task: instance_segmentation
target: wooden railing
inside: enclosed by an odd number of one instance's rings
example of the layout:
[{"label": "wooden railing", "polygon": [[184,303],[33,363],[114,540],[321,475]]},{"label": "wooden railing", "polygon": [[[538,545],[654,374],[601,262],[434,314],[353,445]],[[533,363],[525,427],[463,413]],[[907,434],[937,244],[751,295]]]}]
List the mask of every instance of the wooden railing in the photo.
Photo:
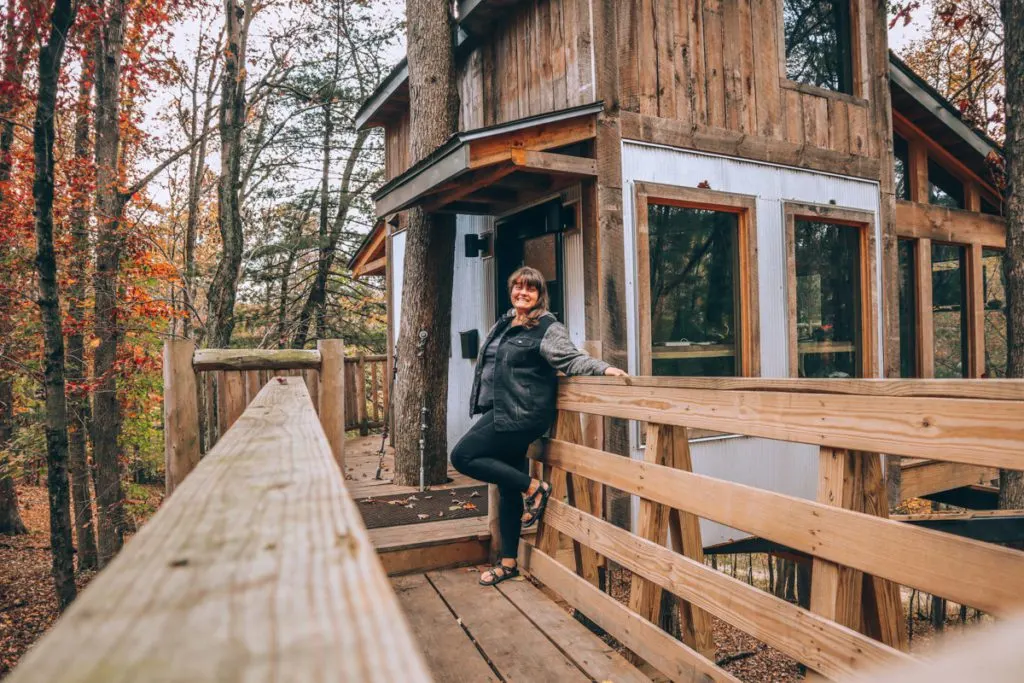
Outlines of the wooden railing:
[{"label": "wooden railing", "polygon": [[[347,491],[303,380],[284,378],[266,385],[212,449],[112,563],[98,575],[48,634],[31,650],[7,680],[11,683],[85,683],[95,681],[283,681],[428,681],[432,680],[355,506]],[[329,355],[324,354],[321,368],[328,371]]]},{"label": "wooden railing", "polygon": [[383,355],[360,355],[354,358],[345,358],[345,381],[346,391],[345,398],[346,430],[358,429],[361,435],[367,435],[370,429],[382,428],[389,399],[390,380],[387,376],[387,357]]},{"label": "wooden railing", "polygon": [[[547,447],[534,451],[556,489],[536,539],[523,545],[523,568],[673,680],[737,680],[714,664],[709,615],[714,615],[829,678],[841,679],[869,667],[896,664],[907,659],[899,585],[911,586],[1003,618],[1024,608],[1024,552],[888,520],[880,453],[1024,470],[1024,381],[959,381],[671,379],[648,378],[581,378],[562,381],[558,394],[559,418]],[[689,429],[705,429],[820,446],[818,500],[811,501],[692,473]],[[739,529],[813,558],[810,609],[794,605],[704,565],[699,523],[701,517]],[[579,413],[646,422],[645,460],[638,461],[586,447]],[[605,485],[641,498],[636,535],[604,521],[599,502]],[[620,604],[597,588],[599,568],[606,558],[633,572],[629,606]],[[663,589],[680,598],[681,643],[657,627]],[[562,534],[571,540],[575,572],[555,560]]]},{"label": "wooden railing", "polygon": [[167,340],[164,347],[164,411],[166,488],[168,495],[199,462],[201,455],[209,451],[239,418],[264,386],[273,379],[294,376],[303,379],[337,462],[344,471],[345,397],[344,346],[340,340],[320,340],[316,350],[196,349],[192,340]]}]

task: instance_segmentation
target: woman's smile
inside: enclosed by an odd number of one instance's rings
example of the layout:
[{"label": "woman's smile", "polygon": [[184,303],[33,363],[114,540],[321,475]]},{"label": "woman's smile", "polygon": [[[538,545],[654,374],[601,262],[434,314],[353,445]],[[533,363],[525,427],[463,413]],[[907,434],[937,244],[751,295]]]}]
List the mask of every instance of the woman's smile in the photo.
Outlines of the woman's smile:
[{"label": "woman's smile", "polygon": [[539,293],[536,287],[528,285],[523,285],[518,282],[512,285],[511,297],[513,306],[520,315],[530,312],[537,304],[539,297]]}]

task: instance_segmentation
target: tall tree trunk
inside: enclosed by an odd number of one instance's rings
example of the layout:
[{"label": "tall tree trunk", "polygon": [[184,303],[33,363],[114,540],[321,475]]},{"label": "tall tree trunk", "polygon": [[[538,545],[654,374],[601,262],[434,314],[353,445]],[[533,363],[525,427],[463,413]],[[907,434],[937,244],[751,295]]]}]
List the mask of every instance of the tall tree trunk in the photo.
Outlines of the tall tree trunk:
[{"label": "tall tree trunk", "polygon": [[[1024,0],[1002,0],[1002,14],[1005,31],[1004,48],[1006,135],[1004,146],[1007,180],[1005,211],[1007,235],[1007,246],[1005,262],[1006,277],[1008,343],[1007,377],[1024,378]],[[1024,471],[1001,470],[999,502],[1001,509],[1024,509]]]},{"label": "tall tree trunk", "polygon": [[119,440],[122,418],[117,392],[116,361],[120,337],[117,305],[122,244],[121,221],[125,200],[120,190],[118,169],[120,136],[119,105],[125,7],[125,0],[113,0],[103,8],[103,24],[100,31],[96,59],[95,153],[96,171],[96,209],[98,229],[94,282],[95,332],[99,342],[94,355],[94,374],[97,380],[92,427],[93,454],[96,467],[96,495],[98,511],[99,563],[104,567],[123,546],[123,494],[119,453]]},{"label": "tall tree trunk", "polygon": [[76,597],[74,572],[67,462],[68,448],[64,346],[56,262],[53,234],[54,167],[53,146],[58,82],[68,32],[75,18],[75,7],[70,0],[56,0],[51,18],[48,42],[41,48],[39,56],[39,82],[36,113],[33,126],[35,229],[37,243],[36,266],[39,282],[39,298],[44,340],[45,427],[47,448],[47,483],[49,503],[52,568],[59,608],[63,611]]},{"label": "tall tree trunk", "polygon": [[98,556],[90,486],[90,474],[87,459],[87,437],[90,414],[88,393],[85,388],[87,381],[85,334],[86,323],[84,314],[86,294],[85,284],[89,265],[90,242],[88,232],[89,208],[87,192],[81,188],[88,187],[90,142],[89,136],[92,81],[94,70],[88,61],[83,67],[79,79],[78,100],[76,106],[74,140],[74,184],[71,215],[72,253],[69,265],[70,280],[68,314],[70,319],[67,354],[67,369],[69,380],[78,386],[68,391],[69,425],[69,463],[79,570],[98,568]]},{"label": "tall tree trunk", "polygon": [[[398,343],[398,371],[400,379],[396,386],[396,451],[395,482],[409,486],[420,481],[420,439],[423,439],[424,483],[439,484],[445,481],[447,469],[447,401],[452,287],[455,240],[455,218],[449,215],[428,215],[416,209],[410,211],[405,250],[401,324]],[[434,0],[406,0],[407,17],[412,151],[415,161],[423,158],[446,141],[457,129],[459,107],[453,49],[454,23],[451,4]]]},{"label": "tall tree trunk", "polygon": [[[9,0],[6,17],[3,52],[3,81],[16,87],[22,83],[27,61],[29,38],[18,39],[18,28],[16,24],[17,9],[15,0]],[[6,92],[0,93],[0,204],[6,200],[6,187],[11,178],[12,166],[12,151],[15,128],[15,87],[11,87]],[[20,516],[13,476],[13,464],[0,459],[0,534],[11,535],[28,533]],[[0,366],[0,451],[13,438],[14,428],[13,399],[13,378]],[[0,319],[0,337],[10,333],[10,321]],[[0,310],[9,310],[9,298],[0,295]],[[0,259],[7,255],[0,252]]]},{"label": "tall tree trunk", "polygon": [[[13,463],[7,462],[4,458],[0,458],[0,535],[13,535],[26,534],[27,530],[20,515],[13,474]],[[4,449],[13,436],[13,382],[8,378],[0,378],[0,452]]]},{"label": "tall tree trunk", "polygon": [[354,173],[370,131],[361,131],[358,135],[346,162],[339,193],[339,204],[329,231],[327,227],[327,156],[329,152],[325,136],[325,160],[321,204],[320,235],[320,245],[316,276],[300,315],[295,336],[292,341],[293,348],[304,348],[307,339],[309,323],[315,313],[316,319],[316,332],[318,338],[326,338],[326,297],[329,274],[334,262],[338,243],[354,198],[364,187],[353,188]]},{"label": "tall tree trunk", "polygon": [[246,109],[245,92],[245,36],[243,30],[245,11],[235,0],[225,0],[225,31],[226,39],[224,69],[221,80],[220,139],[221,174],[218,186],[218,221],[222,242],[222,253],[208,291],[208,325],[207,342],[212,347],[225,348],[229,346],[234,324],[234,308],[243,252],[243,227],[241,222],[239,193],[241,174],[242,136]]}]

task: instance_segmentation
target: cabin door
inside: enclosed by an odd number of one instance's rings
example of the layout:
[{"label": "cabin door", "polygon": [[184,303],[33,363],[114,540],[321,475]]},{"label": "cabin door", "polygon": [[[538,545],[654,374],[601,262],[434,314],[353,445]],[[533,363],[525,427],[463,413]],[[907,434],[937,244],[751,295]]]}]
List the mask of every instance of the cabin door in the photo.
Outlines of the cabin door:
[{"label": "cabin door", "polygon": [[495,243],[496,276],[495,280],[496,294],[496,318],[502,315],[511,307],[507,287],[508,279],[515,270],[524,265],[534,267],[544,274],[550,299],[550,310],[561,322],[565,323],[563,226],[567,215],[560,201],[556,199],[509,216],[497,223]]}]

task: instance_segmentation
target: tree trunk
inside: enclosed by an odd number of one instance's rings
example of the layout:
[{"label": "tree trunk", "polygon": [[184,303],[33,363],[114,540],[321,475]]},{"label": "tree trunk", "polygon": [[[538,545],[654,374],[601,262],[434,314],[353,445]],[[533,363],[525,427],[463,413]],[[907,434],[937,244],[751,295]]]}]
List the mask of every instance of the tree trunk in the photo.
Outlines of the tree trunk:
[{"label": "tree trunk", "polygon": [[64,346],[53,230],[54,172],[54,124],[59,76],[68,33],[75,16],[75,7],[70,0],[56,0],[51,18],[49,41],[41,47],[39,58],[39,80],[36,112],[33,126],[35,229],[37,243],[36,266],[39,282],[39,302],[44,340],[44,372],[45,424],[47,459],[47,482],[50,518],[50,538],[52,553],[52,571],[60,610],[65,609],[76,597],[67,464],[68,448]]},{"label": "tree trunk", "polygon": [[69,381],[75,385],[68,390],[69,426],[69,463],[79,571],[98,568],[98,557],[90,487],[90,474],[87,461],[87,437],[90,412],[87,384],[86,354],[84,336],[86,324],[84,317],[86,294],[85,284],[88,271],[90,249],[88,192],[83,189],[89,186],[88,172],[90,145],[89,135],[92,82],[94,72],[91,64],[85,63],[79,78],[79,88],[75,114],[73,188],[71,216],[72,253],[69,265],[70,278],[68,313],[70,319],[67,354],[67,369]]},{"label": "tree trunk", "polygon": [[242,136],[246,110],[245,87],[246,80],[245,61],[245,36],[243,30],[245,11],[235,0],[225,0],[225,31],[226,39],[224,69],[221,80],[221,104],[219,118],[221,172],[218,187],[218,222],[222,243],[222,253],[208,291],[208,321],[207,344],[215,348],[229,348],[234,322],[234,308],[241,265],[244,239],[241,218],[239,192],[241,177]]},{"label": "tree trunk", "polygon": [[[396,418],[395,482],[402,485],[418,484],[420,471],[420,439],[423,443],[424,484],[443,484],[447,471],[447,406],[453,264],[455,243],[455,218],[449,215],[427,215],[418,209],[410,210],[406,242],[400,328],[398,343],[398,381],[395,392]],[[432,0],[406,0],[407,15],[412,154],[415,160],[422,159],[442,144],[458,129],[458,97],[453,49],[454,23],[451,4]]]},{"label": "tree trunk", "polygon": [[[1005,29],[1004,52],[1006,127],[1005,149],[1007,183],[1005,209],[1007,244],[1005,263],[1006,278],[1008,344],[1007,377],[1024,378],[1024,0],[1002,0],[1002,16]],[[1024,509],[1024,471],[1000,470],[999,504],[1001,509]]]},{"label": "tree trunk", "polygon": [[108,6],[99,35],[96,65],[95,145],[97,238],[94,283],[94,327],[98,343],[94,356],[94,374],[96,381],[92,430],[93,453],[96,469],[96,494],[98,513],[99,564],[103,568],[123,546],[123,494],[119,453],[119,439],[122,421],[115,364],[120,338],[117,301],[122,247],[121,220],[125,201],[119,187],[120,105],[120,81],[123,47],[125,0],[113,0]]},{"label": "tree trunk", "polygon": [[[335,259],[337,246],[353,200],[363,188],[353,189],[353,176],[370,131],[362,131],[358,135],[352,148],[344,169],[339,197],[339,204],[333,222],[328,233],[326,219],[327,203],[327,167],[325,161],[321,203],[320,248],[316,275],[308,297],[303,307],[292,344],[292,348],[303,348],[306,343],[310,320],[315,315],[317,337],[322,339],[327,337],[326,326],[326,299],[328,278]],[[325,160],[329,153],[325,136]]]},{"label": "tree trunk", "polygon": [[[0,535],[16,535],[28,533],[20,515],[13,475],[13,464],[0,457]],[[13,436],[13,385],[11,379],[0,379],[0,453]]]}]

